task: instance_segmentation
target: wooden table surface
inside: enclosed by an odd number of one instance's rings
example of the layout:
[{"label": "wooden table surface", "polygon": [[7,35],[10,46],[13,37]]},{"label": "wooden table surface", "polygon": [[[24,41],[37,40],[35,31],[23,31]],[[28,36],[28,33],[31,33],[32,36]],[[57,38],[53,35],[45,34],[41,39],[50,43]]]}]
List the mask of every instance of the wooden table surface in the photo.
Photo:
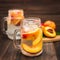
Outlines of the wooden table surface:
[{"label": "wooden table surface", "polygon": [[4,35],[4,37],[0,36],[0,60],[60,60],[60,42],[56,42],[52,43],[54,42],[50,43],[44,43],[43,49],[43,53],[40,55],[36,57],[28,57],[24,55],[20,52],[16,50],[15,49],[13,45],[13,41],[7,38],[8,37]]}]

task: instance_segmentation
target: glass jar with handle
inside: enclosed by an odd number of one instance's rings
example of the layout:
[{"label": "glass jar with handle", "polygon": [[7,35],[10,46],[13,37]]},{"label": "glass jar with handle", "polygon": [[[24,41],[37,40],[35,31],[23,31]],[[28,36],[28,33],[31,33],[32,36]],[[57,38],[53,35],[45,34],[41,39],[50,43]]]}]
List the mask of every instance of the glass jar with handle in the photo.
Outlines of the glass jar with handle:
[{"label": "glass jar with handle", "polygon": [[[43,50],[43,43],[42,39],[43,35],[41,25],[41,19],[36,17],[27,17],[29,18],[25,18],[21,23],[20,29],[16,29],[14,33],[14,41],[13,39],[14,46],[15,48],[20,50],[22,53],[23,54],[27,56],[37,56],[41,54]],[[16,39],[17,37],[16,36],[19,31],[20,32],[20,36],[22,38],[18,40]]]}]

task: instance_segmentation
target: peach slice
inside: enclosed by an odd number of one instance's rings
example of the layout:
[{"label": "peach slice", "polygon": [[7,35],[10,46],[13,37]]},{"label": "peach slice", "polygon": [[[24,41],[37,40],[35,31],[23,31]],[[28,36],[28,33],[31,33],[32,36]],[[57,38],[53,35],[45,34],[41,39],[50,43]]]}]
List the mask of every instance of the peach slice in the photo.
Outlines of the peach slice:
[{"label": "peach slice", "polygon": [[50,20],[48,20],[44,22],[44,25],[46,25],[53,28],[54,29],[56,29],[56,25],[54,21]]},{"label": "peach slice", "polygon": [[40,42],[40,43],[33,47],[31,47],[23,43],[22,46],[24,50],[30,53],[36,53],[42,50],[42,42]]},{"label": "peach slice", "polygon": [[36,39],[39,32],[39,28],[38,28],[33,31],[31,31],[25,32],[23,29],[22,34],[23,32],[22,37],[24,40],[35,40]]},{"label": "peach slice", "polygon": [[44,26],[44,31],[43,31],[45,36],[50,37],[55,37],[56,35],[56,33],[54,29],[50,27],[46,26],[45,28]]},{"label": "peach slice", "polygon": [[37,37],[33,42],[33,46],[37,45],[42,39],[42,30],[40,29],[39,28]]},{"label": "peach slice", "polygon": [[18,25],[16,24],[20,23],[20,19],[12,19],[11,22],[11,24]]}]

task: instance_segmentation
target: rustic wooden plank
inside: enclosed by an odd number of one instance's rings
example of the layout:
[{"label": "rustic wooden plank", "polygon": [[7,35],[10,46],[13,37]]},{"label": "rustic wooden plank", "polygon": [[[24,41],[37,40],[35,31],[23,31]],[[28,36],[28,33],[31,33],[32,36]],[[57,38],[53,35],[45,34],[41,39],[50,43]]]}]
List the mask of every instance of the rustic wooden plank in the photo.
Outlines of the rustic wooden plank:
[{"label": "rustic wooden plank", "polygon": [[53,42],[60,41],[60,35],[55,36],[57,37],[51,38],[45,37],[43,38],[43,42]]},{"label": "rustic wooden plank", "polygon": [[5,11],[12,8],[21,8],[27,10],[27,12],[34,13],[43,13],[41,14],[46,13],[44,14],[49,13],[53,13],[58,14],[56,13],[60,14],[60,4],[56,4],[46,5],[38,5],[26,4],[20,4],[20,2],[16,3],[1,3],[0,6],[0,10],[2,11],[6,10]]},{"label": "rustic wooden plank", "polygon": [[44,43],[43,49],[43,53],[41,55],[34,57],[28,57],[24,55],[18,50],[15,49],[13,43],[13,41],[8,39],[9,38],[0,38],[0,60],[56,60],[60,59],[60,47],[59,49],[60,45],[60,42],[48,43]]},{"label": "rustic wooden plank", "polygon": [[19,51],[14,50],[13,43],[13,42],[11,42],[10,45],[7,50],[5,54],[3,55],[5,56],[2,56],[1,60],[16,60],[14,59],[19,60],[28,60],[26,59],[31,60],[37,60],[35,59],[40,60],[57,60],[57,59],[54,46],[53,43],[45,43],[44,45],[44,49],[43,53],[39,56],[35,57],[28,57],[22,54],[23,53],[19,53]]},{"label": "rustic wooden plank", "polygon": [[2,58],[5,54],[6,53],[8,48],[10,44],[9,40],[5,39],[1,39],[0,42],[0,59],[2,59]]},{"label": "rustic wooden plank", "polygon": [[15,60],[16,56],[15,57],[16,53],[15,55],[16,51],[13,49],[13,45],[11,41],[9,48],[8,46],[8,48],[6,52],[2,58],[2,60]]},{"label": "rustic wooden plank", "polygon": [[56,53],[57,59],[60,60],[60,42],[56,42],[55,41],[54,46]]},{"label": "rustic wooden plank", "polygon": [[[56,54],[55,51],[53,44],[54,43],[48,43],[44,44],[44,49],[43,53],[39,56],[35,57],[29,57],[22,55],[21,56],[22,56],[21,58],[20,55],[18,58],[19,60],[20,58],[22,59],[21,60],[23,59],[24,60],[27,60],[26,59],[26,58],[30,60],[57,60]],[[19,55],[21,54],[18,53],[18,55]],[[25,57],[23,58],[25,59],[22,58],[23,57]],[[52,47],[51,48],[51,46],[52,46]],[[52,53],[52,51],[53,51],[53,52]]]}]

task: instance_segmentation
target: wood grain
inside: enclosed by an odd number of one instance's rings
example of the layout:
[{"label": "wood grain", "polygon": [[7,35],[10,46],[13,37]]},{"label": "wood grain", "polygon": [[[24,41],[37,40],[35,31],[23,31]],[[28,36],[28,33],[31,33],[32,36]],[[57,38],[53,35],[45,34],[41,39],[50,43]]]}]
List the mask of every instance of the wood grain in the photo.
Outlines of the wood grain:
[{"label": "wood grain", "polygon": [[60,35],[55,36],[57,37],[51,38],[46,38],[48,37],[43,38],[43,42],[53,42],[60,41]]},{"label": "wood grain", "polygon": [[[21,53],[20,51],[15,49],[13,45],[13,41],[9,40],[4,41],[6,42],[2,41],[1,40],[0,49],[1,47],[0,51],[0,60],[58,60],[56,54],[58,51],[56,53],[55,48],[53,43],[44,43],[43,49],[43,53],[41,55],[33,57],[26,56]],[[4,43],[3,45],[1,44]],[[9,44],[4,44],[7,43]],[[2,45],[3,46],[1,46],[1,45]],[[4,48],[4,49],[3,50],[3,48]],[[1,51],[1,49],[2,49],[2,50]]]},{"label": "wood grain", "polygon": [[16,50],[13,44],[13,40],[11,40],[6,37],[1,37],[0,35],[0,60],[56,60],[60,59],[60,47],[59,49],[60,45],[60,42],[53,42],[55,43],[51,42],[49,43],[47,42],[43,43],[43,53],[41,55],[33,57],[31,57],[23,55],[21,51],[20,50]]},{"label": "wood grain", "polygon": [[[12,8],[16,9],[14,8],[19,9],[24,9],[24,13],[25,17],[30,17],[31,16],[36,17],[40,17],[42,22],[44,22],[44,21],[49,19],[55,21],[57,26],[57,31],[60,31],[60,4],[58,0],[54,1],[54,0],[49,0],[45,1],[46,0],[41,0],[41,1],[45,2],[43,4],[39,4],[41,3],[40,0],[36,0],[38,1],[34,0],[30,0],[28,1],[30,2],[25,2],[25,0],[13,0],[14,1],[10,0],[7,0],[3,1],[5,0],[0,0],[0,20],[1,18],[0,23],[0,27],[1,25],[0,29],[2,30],[1,22],[2,24],[2,21],[3,23],[2,18],[8,15],[8,10],[10,9],[14,9]],[[46,4],[50,1],[52,3],[50,4]],[[26,0],[27,1],[29,0]]]}]

